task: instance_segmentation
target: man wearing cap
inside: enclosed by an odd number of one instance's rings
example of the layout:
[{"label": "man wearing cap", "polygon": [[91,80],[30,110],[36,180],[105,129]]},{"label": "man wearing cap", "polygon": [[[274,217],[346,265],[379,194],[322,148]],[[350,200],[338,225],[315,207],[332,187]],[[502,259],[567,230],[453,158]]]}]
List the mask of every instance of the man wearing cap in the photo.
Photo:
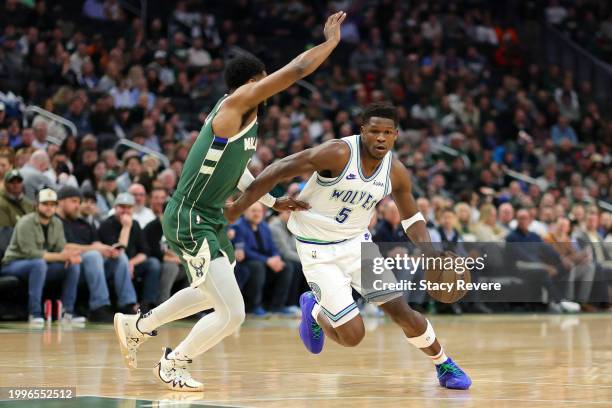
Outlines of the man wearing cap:
[{"label": "man wearing cap", "polygon": [[120,310],[125,310],[133,314],[136,301],[136,295],[128,268],[128,260],[126,255],[120,250],[109,245],[102,244],[98,238],[96,228],[80,217],[79,210],[82,199],[82,195],[79,189],[69,186],[63,186],[58,193],[59,206],[57,214],[63,224],[65,238],[67,242],[66,247],[79,253],[81,257],[81,270],[89,289],[89,320],[95,322],[110,322],[113,318],[106,276],[113,277],[115,291],[118,297],[117,304]]},{"label": "man wearing cap", "polygon": [[128,193],[120,193],[114,203],[115,213],[102,222],[98,231],[101,243],[119,248],[123,248],[128,259],[128,267],[131,275],[142,279],[143,283],[141,297],[141,308],[146,311],[153,307],[157,304],[159,294],[161,265],[158,259],[153,257],[148,257],[150,251],[138,222],[134,222],[132,211],[135,204],[134,197]]},{"label": "man wearing cap", "polygon": [[15,227],[19,219],[25,215],[34,211],[33,203],[24,194],[23,178],[18,170],[9,170],[4,177],[4,189],[0,193],[0,227]]},{"label": "man wearing cap", "polygon": [[21,217],[17,223],[4,257],[0,273],[28,279],[28,300],[29,322],[36,324],[43,323],[41,303],[44,284],[48,280],[63,279],[62,298],[64,313],[61,321],[68,323],[72,322],[76,323],[85,322],[85,318],[73,316],[80,270],[81,257],[75,252],[64,247],[66,243],[62,223],[58,218],[54,217],[57,206],[57,195],[55,191],[45,187],[38,194],[35,212]]}]

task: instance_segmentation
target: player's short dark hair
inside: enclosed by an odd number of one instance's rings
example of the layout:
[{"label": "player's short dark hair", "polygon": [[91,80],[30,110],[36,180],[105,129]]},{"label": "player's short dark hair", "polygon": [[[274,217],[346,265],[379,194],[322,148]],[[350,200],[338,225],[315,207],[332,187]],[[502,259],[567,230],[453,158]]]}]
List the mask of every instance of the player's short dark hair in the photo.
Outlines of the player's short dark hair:
[{"label": "player's short dark hair", "polygon": [[397,113],[396,109],[394,105],[388,102],[375,102],[368,105],[364,110],[362,114],[362,119],[364,126],[369,121],[371,117],[376,117],[387,118],[392,120],[396,126],[398,122],[397,117]]},{"label": "player's short dark hair", "polygon": [[265,70],[265,64],[258,58],[249,54],[242,54],[233,58],[228,61],[225,70],[224,77],[226,84],[229,89],[235,89],[245,84],[252,78],[259,74],[263,73]]}]

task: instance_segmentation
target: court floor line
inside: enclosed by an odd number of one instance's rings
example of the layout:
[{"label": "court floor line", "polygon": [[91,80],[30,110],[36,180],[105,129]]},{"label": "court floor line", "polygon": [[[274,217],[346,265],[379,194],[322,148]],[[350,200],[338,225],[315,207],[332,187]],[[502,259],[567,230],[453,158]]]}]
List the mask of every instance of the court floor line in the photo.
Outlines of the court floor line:
[{"label": "court floor line", "polygon": [[[407,400],[419,400],[432,401],[430,400],[461,402],[461,401],[478,402],[510,402],[533,403],[548,403],[592,405],[603,405],[610,406],[611,400],[605,401],[557,400],[533,399],[503,398],[472,398],[468,396],[448,397],[440,397],[426,396],[422,397],[372,396],[315,396],[313,397],[310,396],[306,397],[292,397],[270,398],[237,399],[232,402],[277,402],[290,400],[295,401],[308,400],[306,401],[317,400],[323,401],[326,400],[392,400],[396,401]],[[224,402],[223,399],[218,402]],[[215,403],[218,401],[210,401]]]},{"label": "court floor line", "polygon": [[[261,371],[239,370],[230,370],[224,369],[223,373],[256,374],[308,375],[315,376],[335,376],[377,378],[399,379],[414,380],[422,380],[424,377],[412,377],[404,375],[387,375],[363,374],[341,373],[322,373],[304,372],[282,371]],[[514,381],[500,380],[480,379],[476,377],[472,377],[472,381],[480,383],[497,383],[520,384],[527,384],[536,386],[544,385],[580,387],[612,388],[612,385],[590,384],[561,383],[555,382]],[[52,365],[20,365],[20,368],[38,368],[91,369],[97,370],[104,369],[128,371],[128,369],[122,366],[74,366]],[[219,370],[209,369],[191,369],[192,372],[219,372]],[[14,365],[4,364],[0,364],[0,367],[16,368]],[[150,368],[143,368],[133,369],[136,370],[150,371]]]},{"label": "court floor line", "polygon": [[[101,398],[112,399],[129,400],[138,401],[159,402],[163,402],[165,407],[166,404],[173,405],[183,405],[187,404],[208,405],[213,404],[219,407],[228,408],[243,408],[243,405],[228,405],[223,402],[225,401],[216,401],[201,399],[203,400],[194,400],[191,398],[187,397],[181,400],[180,397],[178,399],[174,400],[167,398],[152,399],[147,397],[139,397],[121,396],[121,397],[94,395],[96,394],[80,394],[76,397],[84,397]],[[194,395],[193,393],[188,395]]]},{"label": "court floor line", "polygon": [[[174,401],[161,398],[158,400],[152,400],[148,398],[120,397],[122,399],[153,401],[160,401],[171,404],[223,404],[227,402],[235,403],[262,402],[280,402],[288,400],[295,401],[307,400],[305,401],[316,400],[322,401],[327,400],[397,400],[398,402],[402,400],[450,401],[457,402],[461,401],[480,402],[503,402],[544,403],[577,404],[600,405],[604,404],[609,405],[612,401],[557,400],[510,398],[474,398],[469,395],[469,391],[466,391],[454,397],[416,396],[412,397],[400,396],[321,396],[289,397],[284,396],[275,398],[270,397],[252,398],[241,398],[230,400],[192,400]],[[88,394],[78,396],[83,396],[103,398],[117,398],[115,397],[101,396]],[[242,405],[222,405],[223,407],[232,408],[237,408]]]}]

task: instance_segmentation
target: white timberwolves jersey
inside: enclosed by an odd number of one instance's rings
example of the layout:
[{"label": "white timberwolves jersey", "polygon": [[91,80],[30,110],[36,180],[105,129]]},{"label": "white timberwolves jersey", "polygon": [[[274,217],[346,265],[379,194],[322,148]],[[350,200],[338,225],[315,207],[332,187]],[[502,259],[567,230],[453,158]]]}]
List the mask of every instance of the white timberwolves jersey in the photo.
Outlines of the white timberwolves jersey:
[{"label": "white timberwolves jersey", "polygon": [[298,198],[308,203],[311,207],[308,211],[292,212],[288,224],[289,229],[301,242],[330,243],[349,239],[366,232],[377,203],[391,192],[390,172],[392,157],[392,153],[388,152],[374,173],[368,178],[364,177],[361,165],[359,145],[360,141],[360,135],[354,135],[341,139],[349,145],[351,153],[349,161],[341,174],[336,178],[324,178],[316,172],[311,176]]}]

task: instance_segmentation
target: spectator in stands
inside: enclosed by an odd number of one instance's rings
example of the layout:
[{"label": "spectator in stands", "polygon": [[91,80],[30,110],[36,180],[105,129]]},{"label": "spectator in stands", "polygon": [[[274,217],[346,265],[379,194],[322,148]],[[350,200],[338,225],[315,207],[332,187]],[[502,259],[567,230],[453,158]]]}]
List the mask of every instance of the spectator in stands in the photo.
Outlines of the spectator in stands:
[{"label": "spectator in stands", "polygon": [[580,306],[576,303],[565,300],[553,281],[554,276],[557,279],[560,272],[558,268],[544,261],[550,261],[550,255],[540,236],[528,229],[533,219],[528,209],[522,209],[517,212],[517,228],[506,237],[508,257],[516,263],[516,267],[520,276],[526,279],[527,286],[534,282],[547,289],[549,300],[549,311],[554,313],[569,312],[576,312],[580,311]]},{"label": "spectator in stands", "polygon": [[569,119],[567,117],[560,115],[558,121],[558,123],[552,127],[551,131],[551,135],[553,143],[557,146],[561,144],[563,140],[567,140],[571,145],[575,145],[578,143],[578,139],[576,133],[569,123]]},{"label": "spectator in stands", "polygon": [[[244,262],[250,271],[251,275],[245,289],[247,300],[251,303],[250,311],[256,315],[265,315],[264,301],[267,300],[269,311],[289,314],[293,312],[285,307],[287,300],[288,292],[293,276],[293,270],[288,268],[280,256],[272,238],[268,224],[264,219],[264,210],[263,205],[257,202],[246,210],[243,217],[236,224],[236,234],[244,243],[245,258]],[[270,298],[264,299],[264,292],[267,286],[271,292]]]},{"label": "spectator in stands", "polygon": [[151,196],[150,201],[151,209],[153,213],[156,217],[160,217],[163,213],[166,203],[168,199],[168,195],[165,189],[157,187],[151,191]]},{"label": "spectator in stands", "polygon": [[45,188],[38,192],[36,207],[36,212],[25,215],[18,221],[3,259],[3,265],[0,273],[28,279],[28,303],[29,321],[34,324],[44,324],[41,305],[44,283],[53,280],[63,280],[62,291],[62,302],[64,311],[62,321],[68,323],[81,323],[85,321],[84,317],[75,316],[74,312],[81,261],[79,254],[66,248],[63,227],[61,221],[54,216],[57,208],[57,193],[51,189]]},{"label": "spectator in stands", "polygon": [[372,238],[374,242],[409,242],[401,223],[401,218],[397,206],[393,200],[387,200],[382,205],[382,210],[383,218],[377,224],[374,230]]},{"label": "spectator in stands", "polygon": [[48,170],[50,164],[47,152],[43,150],[36,150],[30,157],[27,164],[20,170],[20,173],[23,178],[25,188],[24,193],[29,199],[34,200],[37,192],[44,186],[54,188],[55,184],[43,173]]},{"label": "spectator in stands", "polygon": [[612,253],[610,253],[610,244],[604,242],[599,232],[600,217],[599,212],[596,208],[590,208],[587,213],[584,227],[576,229],[574,236],[580,248],[587,251],[589,257],[594,263],[596,268],[594,281],[598,283],[592,287],[593,294],[592,298],[597,302],[607,309],[610,305],[610,301],[608,288],[612,279]]},{"label": "spectator in stands", "polygon": [[473,226],[472,230],[477,241],[488,242],[504,242],[507,233],[497,222],[497,209],[491,204],[486,203],[479,208],[480,216],[479,221]]},{"label": "spectator in stands", "polygon": [[0,191],[0,227],[9,227],[14,228],[20,218],[29,213],[34,212],[34,205],[24,194],[23,178],[18,170],[9,170],[4,177],[4,189]]},{"label": "spectator in stands", "polygon": [[443,210],[439,226],[437,229],[441,239],[440,241],[445,249],[459,254],[459,243],[463,242],[463,238],[459,230],[456,228],[457,224],[458,218],[453,210],[449,208]]},{"label": "spectator in stands", "polygon": [[141,309],[145,312],[149,310],[157,304],[159,297],[160,274],[161,266],[159,260],[148,255],[150,251],[138,223],[133,220],[132,211],[135,204],[134,197],[128,193],[120,193],[114,201],[115,214],[101,223],[98,233],[102,243],[123,249],[128,259],[128,267],[131,276],[142,280],[143,284],[140,296]]},{"label": "spectator in stands", "polygon": [[475,240],[472,229],[473,223],[473,215],[472,210],[469,204],[465,202],[458,202],[454,207],[454,213],[456,216],[456,222],[457,232],[463,236],[466,240],[471,241]]},{"label": "spectator in stands", "polygon": [[75,187],[79,187],[78,181],[72,173],[71,164],[64,152],[60,151],[56,151],[52,156],[51,160],[51,164],[47,171],[44,173],[56,186],[60,187],[64,185],[69,185]]},{"label": "spectator in stands", "polygon": [[288,230],[287,225],[290,215],[290,211],[282,211],[278,216],[273,218],[269,224],[270,230],[272,234],[273,241],[279,252],[281,258],[289,268],[293,269],[293,278],[288,297],[287,304],[290,307],[296,308],[298,303],[299,296],[301,293],[300,288],[305,284],[305,280],[301,271],[301,262],[297,252],[295,240],[293,234]]},{"label": "spectator in stands", "polygon": [[120,250],[109,245],[102,244],[98,238],[96,229],[85,220],[80,217],[79,210],[82,199],[81,191],[71,186],[63,186],[58,193],[59,206],[56,214],[62,222],[67,249],[72,250],[81,255],[81,272],[87,284],[89,291],[89,314],[88,319],[93,322],[111,322],[113,318],[106,277],[112,277],[117,298],[117,305],[120,311],[127,313],[134,313],[137,300],[135,291],[128,268],[128,258]]},{"label": "spectator in stands", "polygon": [[117,178],[117,186],[119,192],[126,192],[131,184],[139,181],[138,179],[142,170],[142,163],[140,158],[136,155],[132,155],[124,159],[124,164],[125,172]]},{"label": "spectator in stands", "polygon": [[108,215],[112,208],[113,203],[118,195],[118,186],[116,173],[111,170],[107,170],[96,192],[96,202],[101,218],[105,218]]},{"label": "spectator in stands", "polygon": [[133,219],[138,222],[141,229],[143,229],[151,222],[156,219],[156,216],[150,208],[146,207],[146,202],[147,196],[146,191],[143,185],[135,183],[129,187],[128,192],[134,197],[135,203],[132,212]]},{"label": "spectator in stands", "polygon": [[46,121],[42,120],[33,125],[34,137],[34,141],[33,139],[32,145],[35,149],[39,149],[46,150],[49,145],[47,138],[48,129],[48,125]]},{"label": "spectator in stands", "polygon": [[100,215],[99,210],[97,206],[97,202],[96,193],[90,190],[85,190],[83,193],[83,198],[80,209],[80,214],[83,219],[88,223],[97,231],[99,227],[100,223]]},{"label": "spectator in stands", "polygon": [[[579,302],[583,311],[590,312],[596,311],[595,307],[589,303],[592,285],[595,274],[595,265],[590,258],[587,250],[577,250],[575,241],[570,236],[571,225],[569,220],[565,217],[560,217],[555,224],[554,231],[547,233],[544,237],[544,241],[550,244],[557,252],[560,256],[565,268],[570,270],[568,290],[566,297]],[[575,294],[574,285],[578,282],[578,289]]]},{"label": "spectator in stands", "polygon": [[[70,102],[69,108],[67,113],[65,114],[65,118],[73,122],[77,128],[78,134],[81,137],[91,132],[91,125],[89,121],[89,116],[85,109],[85,101],[79,96],[74,96]],[[91,61],[85,65],[92,67]]]},{"label": "spectator in stands", "polygon": [[506,236],[512,229],[511,224],[514,219],[514,208],[511,203],[506,202],[499,205],[499,223],[500,227],[504,229]]},{"label": "spectator in stands", "polygon": [[144,119],[142,123],[142,127],[144,132],[145,137],[144,146],[156,152],[161,152],[161,148],[159,142],[159,138],[156,133],[155,124],[152,119]]},{"label": "spectator in stands", "polygon": [[14,155],[12,150],[8,149],[3,149],[5,150],[0,150],[0,189],[4,188],[4,183],[5,177],[8,172],[13,169],[13,161]]},{"label": "spectator in stands", "polygon": [[171,168],[163,170],[157,177],[156,182],[158,186],[164,189],[168,194],[172,194],[176,188],[177,180],[177,176],[175,171]]},{"label": "spectator in stands", "polygon": [[[161,211],[154,220],[148,223],[144,229],[144,236],[150,249],[151,256],[156,258],[161,264],[161,272],[159,296],[159,302],[162,303],[171,296],[173,287],[177,282],[184,286],[188,285],[188,281],[179,257],[169,248],[164,237],[162,228],[163,210],[165,207],[165,200],[163,201]],[[164,190],[154,190],[154,194],[161,195],[160,191],[165,193]]]}]

